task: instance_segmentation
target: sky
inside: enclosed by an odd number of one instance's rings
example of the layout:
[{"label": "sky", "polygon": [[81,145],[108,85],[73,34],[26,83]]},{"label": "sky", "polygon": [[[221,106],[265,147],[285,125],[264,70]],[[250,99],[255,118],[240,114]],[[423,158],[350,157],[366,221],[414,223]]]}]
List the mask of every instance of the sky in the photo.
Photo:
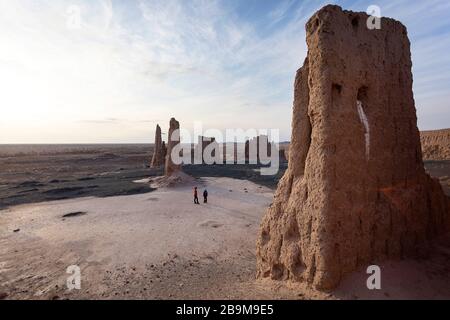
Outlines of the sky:
[{"label": "sky", "polygon": [[280,140],[290,140],[294,76],[306,56],[305,23],[313,13],[325,4],[334,3],[352,11],[366,11],[369,5],[375,4],[381,8],[381,15],[398,19],[406,25],[412,45],[414,88],[419,130],[450,128],[450,0],[415,1],[411,0],[332,1],[310,0],[182,0],[178,1],[168,0],[0,0],[0,143],[153,143],[155,126],[158,122],[166,133],[170,117],[176,117],[184,128],[192,128],[195,121],[201,121],[204,128],[280,129]]}]

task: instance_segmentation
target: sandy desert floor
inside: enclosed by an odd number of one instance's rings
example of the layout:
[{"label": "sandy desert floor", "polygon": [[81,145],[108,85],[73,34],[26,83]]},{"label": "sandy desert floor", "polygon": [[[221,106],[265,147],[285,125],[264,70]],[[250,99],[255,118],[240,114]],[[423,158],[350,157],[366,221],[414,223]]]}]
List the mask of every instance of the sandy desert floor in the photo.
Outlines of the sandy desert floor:
[{"label": "sandy desert floor", "polygon": [[[328,293],[320,293],[298,284],[283,284],[266,280],[255,280],[255,244],[259,222],[273,196],[273,190],[245,180],[215,177],[202,179],[197,183],[209,189],[210,203],[198,205],[192,204],[191,185],[169,189],[161,189],[145,194],[99,198],[90,197],[16,206],[0,211],[0,295],[7,299],[367,299],[430,298],[450,298],[450,238],[441,239],[430,256],[417,260],[407,260],[380,264],[382,271],[382,290],[369,291],[366,287],[365,269],[350,275],[336,291]],[[66,286],[66,268],[75,264],[81,268],[81,290],[68,290]]]}]

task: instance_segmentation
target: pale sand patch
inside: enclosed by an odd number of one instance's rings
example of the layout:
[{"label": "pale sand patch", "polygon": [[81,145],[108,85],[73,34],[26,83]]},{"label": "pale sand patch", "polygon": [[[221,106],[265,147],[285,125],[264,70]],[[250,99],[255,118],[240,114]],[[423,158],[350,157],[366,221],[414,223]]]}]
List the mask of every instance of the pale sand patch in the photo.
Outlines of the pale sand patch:
[{"label": "pale sand patch", "polygon": [[[365,287],[366,276],[364,271],[351,275],[335,293],[331,294],[314,291],[301,284],[275,282],[268,280],[255,280],[255,241],[261,219],[272,200],[273,191],[248,181],[225,178],[203,178],[200,182],[169,189],[162,189],[146,194],[105,198],[83,198],[19,206],[0,212],[0,293],[8,293],[8,299],[133,299],[319,299],[394,298],[449,297],[448,255],[435,255],[433,259],[420,263],[416,261],[390,262],[382,264],[382,291],[368,291]],[[66,288],[66,267],[77,264],[81,269],[82,289],[69,292]],[[209,204],[193,204],[192,187],[197,183],[200,196],[205,186],[209,191]]]},{"label": "pale sand patch", "polygon": [[[0,212],[0,252],[1,270],[0,292],[7,292],[10,298],[51,298],[55,296],[71,298],[129,298],[133,297],[158,298],[181,297],[226,297],[218,289],[236,285],[235,279],[228,284],[216,281],[220,276],[225,281],[230,274],[235,278],[241,276],[250,279],[254,277],[254,252],[257,229],[266,207],[272,202],[272,190],[247,181],[224,178],[203,178],[202,182],[169,189],[159,189],[148,194],[103,198],[83,198],[19,206]],[[82,290],[69,292],[65,291],[66,268],[71,265],[80,265],[82,272]],[[200,197],[204,185],[209,189],[209,204],[194,205],[192,187],[198,184]],[[21,228],[18,233],[12,231]]]}]

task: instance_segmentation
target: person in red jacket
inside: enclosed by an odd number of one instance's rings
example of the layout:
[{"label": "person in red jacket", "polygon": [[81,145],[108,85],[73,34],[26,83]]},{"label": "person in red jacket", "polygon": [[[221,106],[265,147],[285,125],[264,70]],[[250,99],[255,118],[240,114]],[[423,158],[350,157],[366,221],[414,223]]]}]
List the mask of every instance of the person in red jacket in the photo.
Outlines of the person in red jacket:
[{"label": "person in red jacket", "polygon": [[194,202],[195,204],[199,204],[198,195],[198,191],[196,186],[194,189]]}]

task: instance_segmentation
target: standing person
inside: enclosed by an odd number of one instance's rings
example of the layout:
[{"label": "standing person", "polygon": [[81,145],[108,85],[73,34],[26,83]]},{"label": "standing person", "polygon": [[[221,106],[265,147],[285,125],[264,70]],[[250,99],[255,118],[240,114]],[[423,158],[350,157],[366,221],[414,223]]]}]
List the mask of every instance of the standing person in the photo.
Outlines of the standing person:
[{"label": "standing person", "polygon": [[198,191],[196,186],[194,189],[194,202],[195,204],[199,204],[198,195]]},{"label": "standing person", "polygon": [[204,201],[204,203],[207,203],[208,193],[209,192],[205,189],[203,193]]}]

